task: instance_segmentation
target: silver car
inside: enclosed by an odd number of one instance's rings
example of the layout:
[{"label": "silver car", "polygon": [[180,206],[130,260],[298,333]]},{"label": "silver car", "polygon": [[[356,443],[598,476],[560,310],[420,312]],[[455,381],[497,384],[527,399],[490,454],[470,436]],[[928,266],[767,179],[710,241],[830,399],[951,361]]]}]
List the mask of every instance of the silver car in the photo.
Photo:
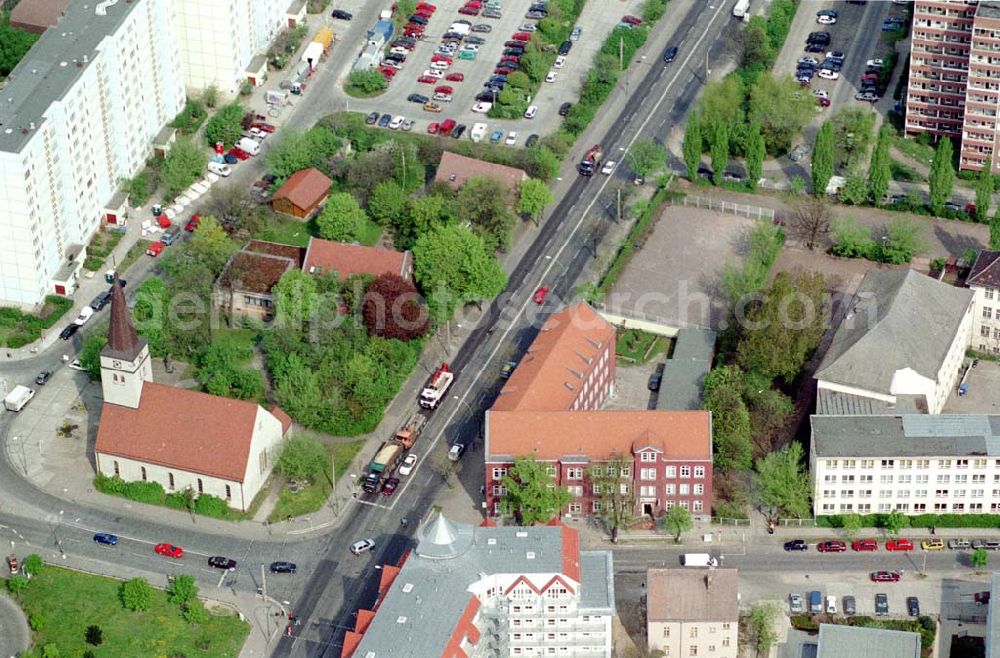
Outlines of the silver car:
[{"label": "silver car", "polygon": [[363,553],[368,552],[374,549],[375,545],[374,539],[368,538],[366,539],[360,540],[351,545],[350,550],[354,555],[359,555]]},{"label": "silver car", "polygon": [[804,612],[804,607],[803,600],[801,595],[793,593],[789,595],[790,610],[792,614],[800,614]]}]

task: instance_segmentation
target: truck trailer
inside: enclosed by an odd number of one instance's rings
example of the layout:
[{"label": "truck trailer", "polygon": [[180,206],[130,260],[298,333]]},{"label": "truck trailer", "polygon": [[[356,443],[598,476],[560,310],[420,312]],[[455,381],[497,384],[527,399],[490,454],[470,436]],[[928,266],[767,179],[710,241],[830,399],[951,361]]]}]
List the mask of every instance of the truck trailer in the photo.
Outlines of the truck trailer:
[{"label": "truck trailer", "polygon": [[369,493],[377,492],[383,478],[388,476],[396,467],[403,452],[402,446],[393,441],[383,443],[368,467],[368,471],[363,482],[363,489]]},{"label": "truck trailer", "polygon": [[7,410],[18,412],[22,410],[35,395],[35,390],[22,385],[16,385],[4,399],[4,405]]},{"label": "truck trailer", "polygon": [[599,145],[593,145],[587,152],[578,166],[578,172],[584,176],[592,176],[597,169],[603,155],[603,148]]},{"label": "truck trailer", "polygon": [[415,443],[427,421],[427,417],[419,412],[412,415],[396,433],[393,440],[405,450],[409,450]]},{"label": "truck trailer", "polygon": [[420,394],[419,403],[421,407],[429,409],[435,409],[444,397],[454,380],[454,373],[450,371],[448,363],[443,363],[439,369],[432,375],[427,385]]}]

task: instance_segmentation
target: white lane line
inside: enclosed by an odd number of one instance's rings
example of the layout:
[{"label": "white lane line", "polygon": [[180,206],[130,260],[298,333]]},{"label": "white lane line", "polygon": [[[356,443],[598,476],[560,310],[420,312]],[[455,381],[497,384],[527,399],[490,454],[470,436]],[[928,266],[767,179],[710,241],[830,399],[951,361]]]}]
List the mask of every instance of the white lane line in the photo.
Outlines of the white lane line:
[{"label": "white lane line", "polygon": [[[630,141],[626,148],[630,148],[648,124],[695,52],[699,44],[704,40],[715,21],[725,8],[727,3],[723,1],[712,17],[702,34],[695,43],[681,65],[677,67],[675,75],[668,84],[647,117],[639,127]],[[461,396],[459,405],[455,405],[445,423],[445,427],[450,426],[455,415],[461,410],[466,398],[504,343],[508,335],[531,300],[529,296],[522,304],[508,327],[503,333],[496,345]],[[610,183],[611,178],[607,177],[596,194],[583,213],[567,239],[559,249],[542,275],[539,284],[543,281],[557,262],[563,250],[572,242],[576,233],[605,188]],[[428,452],[432,451],[445,432],[443,427],[432,440]]]}]

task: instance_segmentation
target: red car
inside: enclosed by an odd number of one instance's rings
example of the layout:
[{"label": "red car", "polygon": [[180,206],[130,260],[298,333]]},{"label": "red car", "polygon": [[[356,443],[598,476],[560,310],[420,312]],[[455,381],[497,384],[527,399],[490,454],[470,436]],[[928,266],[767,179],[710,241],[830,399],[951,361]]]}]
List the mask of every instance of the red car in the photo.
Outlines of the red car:
[{"label": "red car", "polygon": [[823,98],[821,97],[816,99],[820,107],[828,107],[832,104],[829,98]]},{"label": "red car", "polygon": [[878,74],[874,73],[867,73],[861,75],[861,81],[864,82],[868,81],[873,82],[877,82],[878,78]]},{"label": "red car", "polygon": [[422,35],[426,28],[422,25],[414,23],[409,23],[404,26],[404,31],[409,37],[411,32],[418,35]]},{"label": "red car", "polygon": [[482,3],[478,0],[468,0],[464,6],[468,7],[482,10]]},{"label": "red car", "polygon": [[464,73],[454,72],[456,73],[451,73],[445,76],[445,80],[455,82],[460,82],[464,81]]},{"label": "red car", "polygon": [[192,215],[184,227],[184,230],[188,232],[192,232],[199,226],[201,216],[200,213],[196,213]]},{"label": "red car", "polygon": [[501,56],[500,63],[509,62],[515,64],[519,64],[519,57],[512,55]]},{"label": "red car", "polygon": [[428,3],[420,3],[416,5],[416,10],[424,10],[432,12],[436,11],[436,6],[432,4]]},{"label": "red car", "polygon": [[271,133],[275,132],[277,126],[267,123],[260,122],[256,122],[251,125],[252,128],[256,128],[262,131],[262,132]]},{"label": "red car", "polygon": [[385,481],[381,491],[382,495],[387,496],[392,496],[395,492],[400,482],[399,478],[395,477],[391,477]]},{"label": "red car", "polygon": [[238,147],[233,146],[228,152],[228,154],[232,155],[240,160],[246,160],[250,157],[250,153]]},{"label": "red car", "polygon": [[870,572],[870,579],[874,582],[896,582],[900,581],[900,575],[898,572],[882,571]]},{"label": "red car", "polygon": [[458,13],[465,15],[478,16],[479,12],[479,8],[473,8],[468,6],[464,6],[458,10]]},{"label": "red car", "polygon": [[515,41],[524,42],[530,41],[531,37],[531,34],[524,32],[517,32],[512,35],[511,39]]},{"label": "red car", "polygon": [[437,53],[432,56],[431,61],[434,62],[445,62],[449,64],[453,64],[453,59],[449,56],[441,53]]},{"label": "red car", "polygon": [[974,600],[977,605],[985,605],[989,604],[991,596],[991,591],[982,591],[974,594]]},{"label": "red car", "polygon": [[449,94],[453,94],[453,87],[446,85],[441,85],[434,88],[434,92],[436,93]]},{"label": "red car", "polygon": [[428,125],[427,130],[428,133],[433,135],[438,133],[440,124],[437,122],[433,122]]},{"label": "red car", "polygon": [[414,15],[420,17],[428,19],[432,18],[433,12],[425,9],[419,9],[419,8],[415,10]]},{"label": "red car", "polygon": [[182,548],[168,543],[159,543],[154,549],[157,554],[167,557],[178,559],[182,558],[184,552]]},{"label": "red car", "polygon": [[430,84],[434,84],[438,82],[438,79],[432,76],[423,75],[417,78],[417,83]]},{"label": "red car", "polygon": [[901,539],[888,540],[886,543],[886,550],[891,551],[911,551],[915,549],[912,541],[908,539],[900,538]]},{"label": "red car", "polygon": [[833,540],[834,541],[829,541],[819,542],[816,549],[820,552],[846,552],[847,548],[845,542]]},{"label": "red car", "polygon": [[497,66],[494,70],[494,75],[508,75],[514,71],[517,70],[516,67]]},{"label": "red car", "polygon": [[877,551],[878,545],[876,541],[871,539],[864,539],[862,540],[856,540],[852,542],[852,550],[857,551]]},{"label": "red car", "polygon": [[146,250],[146,254],[154,258],[158,256],[165,248],[165,243],[157,241],[152,243],[148,246]]},{"label": "red car", "polygon": [[643,21],[639,18],[631,15],[627,15],[622,17],[621,22],[636,26],[640,25]]},{"label": "red car", "polygon": [[439,134],[446,135],[450,134],[451,132],[457,124],[455,120],[451,119],[445,119],[439,126]]},{"label": "red car", "polygon": [[534,303],[538,305],[542,305],[545,301],[549,292],[549,288],[543,286],[538,288],[533,295],[533,299]]}]

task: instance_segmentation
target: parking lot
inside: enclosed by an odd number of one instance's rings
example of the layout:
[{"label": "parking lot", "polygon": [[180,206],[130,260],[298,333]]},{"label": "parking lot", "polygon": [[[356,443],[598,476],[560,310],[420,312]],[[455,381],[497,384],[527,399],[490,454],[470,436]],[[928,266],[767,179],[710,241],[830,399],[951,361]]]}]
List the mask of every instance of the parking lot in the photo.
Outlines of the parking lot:
[{"label": "parking lot", "polygon": [[[504,43],[524,24],[534,24],[538,22],[524,18],[533,0],[503,0],[500,20],[458,13],[466,0],[441,0],[433,3],[437,8],[429,20],[424,33],[385,92],[376,98],[348,100],[348,108],[353,111],[376,112],[413,119],[413,131],[425,131],[431,123],[451,119],[470,128],[474,123],[483,122],[489,125],[485,141],[495,129],[518,132],[516,145],[522,145],[529,134],[545,135],[555,131],[563,118],[557,114],[561,103],[576,101],[582,83],[601,44],[623,15],[640,13],[641,0],[616,1],[614,12],[609,12],[605,3],[595,0],[587,3],[577,23],[582,32],[569,53],[554,82],[544,82],[530,103],[539,109],[533,119],[497,120],[472,111],[476,95],[483,91],[483,85],[491,77],[505,47]],[[482,37],[485,41],[480,47],[473,61],[455,57],[442,76],[458,72],[465,77],[461,82],[442,79],[435,84],[418,83],[417,79],[427,70],[445,32],[458,19],[490,26],[490,33],[470,32],[470,36]],[[408,95],[419,94],[431,98],[439,85],[452,86],[452,101],[438,103],[443,107],[440,113],[425,111],[421,104],[407,101]],[[462,137],[469,138],[468,129]]]}]

